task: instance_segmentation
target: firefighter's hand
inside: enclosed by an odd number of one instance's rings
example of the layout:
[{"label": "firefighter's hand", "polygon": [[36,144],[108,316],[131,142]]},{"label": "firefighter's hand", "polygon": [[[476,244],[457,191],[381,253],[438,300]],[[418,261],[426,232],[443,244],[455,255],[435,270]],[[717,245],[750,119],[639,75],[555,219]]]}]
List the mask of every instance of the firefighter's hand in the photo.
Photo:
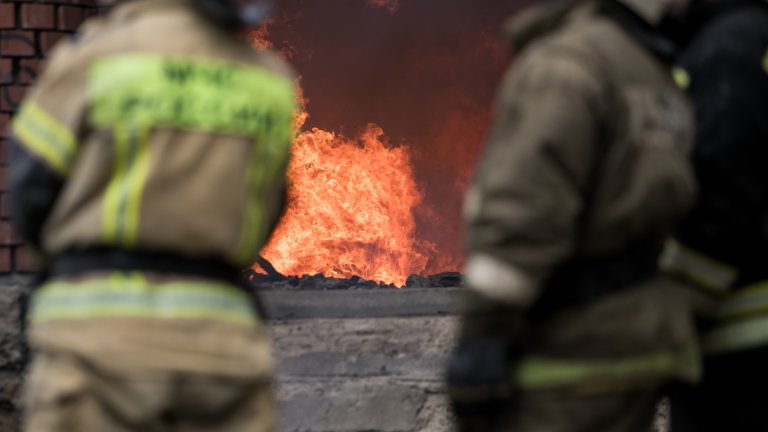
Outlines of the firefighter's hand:
[{"label": "firefighter's hand", "polygon": [[500,415],[507,410],[512,400],[514,390],[510,373],[510,344],[501,338],[491,336],[465,337],[461,338],[449,361],[446,378],[450,402],[457,421],[458,430],[462,432],[493,431]]}]

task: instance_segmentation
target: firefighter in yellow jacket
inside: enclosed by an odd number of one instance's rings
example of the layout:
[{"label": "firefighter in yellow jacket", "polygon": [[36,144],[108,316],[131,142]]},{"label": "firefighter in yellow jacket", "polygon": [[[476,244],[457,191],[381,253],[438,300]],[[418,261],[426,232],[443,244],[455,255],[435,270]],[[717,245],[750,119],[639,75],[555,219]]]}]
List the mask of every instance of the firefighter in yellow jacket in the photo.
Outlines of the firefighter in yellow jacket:
[{"label": "firefighter in yellow jacket", "polygon": [[510,37],[519,56],[502,84],[494,129],[465,202],[469,249],[460,336],[447,371],[448,389],[461,431],[612,431],[649,431],[660,389],[671,380],[697,380],[699,371],[689,295],[684,287],[657,274],[657,261],[665,236],[689,207],[695,195],[695,184],[688,158],[693,132],[691,107],[672,76],[675,49],[661,30],[664,19],[688,6],[683,2],[657,0],[587,0],[540,3],[509,23]]},{"label": "firefighter in yellow jacket", "polygon": [[33,293],[29,334],[35,356],[25,388],[26,430],[37,432],[178,431],[276,431],[275,399],[270,386],[273,370],[270,343],[248,293],[238,288],[239,270],[254,261],[281,214],[285,193],[285,169],[293,133],[294,81],[291,70],[271,52],[255,52],[238,36],[245,26],[261,22],[270,5],[266,2],[225,0],[137,0],[118,3],[107,16],[86,22],[77,36],[56,46],[45,70],[13,121],[14,144],[9,176],[17,231],[49,260],[50,279]]}]

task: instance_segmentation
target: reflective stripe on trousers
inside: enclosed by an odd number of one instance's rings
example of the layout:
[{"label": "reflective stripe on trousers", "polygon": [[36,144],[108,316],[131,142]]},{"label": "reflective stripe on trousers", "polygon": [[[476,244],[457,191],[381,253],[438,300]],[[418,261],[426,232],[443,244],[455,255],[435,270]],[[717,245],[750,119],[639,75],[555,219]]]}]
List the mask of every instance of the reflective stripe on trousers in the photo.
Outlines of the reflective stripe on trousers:
[{"label": "reflective stripe on trousers", "polygon": [[518,387],[530,390],[564,387],[576,387],[585,391],[607,388],[621,388],[623,383],[630,385],[656,378],[676,378],[688,381],[696,381],[702,372],[698,348],[692,345],[689,349],[678,352],[662,352],[643,354],[621,358],[595,360],[550,358],[532,356],[524,358],[517,367],[515,376]]},{"label": "reflective stripe on trousers", "polygon": [[54,281],[43,286],[34,294],[31,312],[31,323],[38,324],[51,320],[64,319],[117,318],[192,319],[210,319],[255,326],[257,322],[249,295],[235,286],[217,282],[185,281],[148,282],[142,274],[137,272],[126,273],[116,272],[110,277],[88,279],[82,282]]}]

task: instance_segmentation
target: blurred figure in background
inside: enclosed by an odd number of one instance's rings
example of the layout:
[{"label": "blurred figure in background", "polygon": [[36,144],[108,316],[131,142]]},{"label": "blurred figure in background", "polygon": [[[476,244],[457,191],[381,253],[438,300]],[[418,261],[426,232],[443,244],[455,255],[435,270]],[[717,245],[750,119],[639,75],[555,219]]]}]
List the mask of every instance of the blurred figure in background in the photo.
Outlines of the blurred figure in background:
[{"label": "blurred figure in background", "polygon": [[674,241],[669,243],[661,262],[665,270],[682,278],[718,302],[713,311],[701,317],[702,345],[705,355],[703,382],[694,387],[678,386],[671,394],[672,432],[726,431],[755,432],[768,430],[768,376],[764,370],[768,360],[768,170],[765,165],[768,160],[768,2],[763,0],[699,0],[686,25],[679,28],[681,40],[696,35],[681,59],[681,65],[687,72],[685,80],[694,104],[697,130],[693,154],[694,169],[700,185],[700,197],[694,208],[681,224]]},{"label": "blurred figure in background", "polygon": [[285,190],[285,169],[293,133],[294,77],[288,66],[270,52],[256,52],[238,36],[244,28],[264,21],[270,2],[225,0],[137,0],[119,2],[107,16],[84,23],[77,37],[60,44],[13,122],[14,143],[9,177],[15,226],[21,236],[49,260],[50,279],[33,293],[29,336],[35,355],[26,385],[26,430],[35,432],[186,431],[276,431],[276,406],[271,384],[273,365],[270,343],[249,294],[238,287],[240,269],[254,262],[282,212]]},{"label": "blurred figure in background", "polygon": [[448,388],[460,431],[649,431],[661,389],[672,380],[696,381],[700,372],[690,296],[684,286],[659,274],[657,262],[664,240],[695,199],[695,183],[688,156],[693,137],[692,113],[686,97],[673,80],[674,44],[662,31],[675,16],[686,11],[687,1],[659,0],[583,0],[539,3],[510,22],[510,36],[518,57],[501,86],[494,129],[465,204],[469,251],[459,339],[447,371]]}]

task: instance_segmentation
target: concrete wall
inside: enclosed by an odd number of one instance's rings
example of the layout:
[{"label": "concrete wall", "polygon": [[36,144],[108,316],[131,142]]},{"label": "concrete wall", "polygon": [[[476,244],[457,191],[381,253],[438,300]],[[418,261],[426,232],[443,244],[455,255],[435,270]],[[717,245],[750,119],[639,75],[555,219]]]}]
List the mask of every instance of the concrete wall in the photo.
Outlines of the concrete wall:
[{"label": "concrete wall", "polygon": [[275,338],[276,354],[280,360],[278,391],[282,406],[282,430],[289,432],[361,432],[366,431],[409,432],[414,431],[443,432],[451,430],[441,373],[453,342],[457,321],[455,316],[450,316],[456,289],[430,289],[288,292],[265,293],[266,303],[273,318],[269,321]]},{"label": "concrete wall", "polygon": [[0,279],[0,431],[11,432],[18,430],[19,422],[18,400],[20,393],[22,374],[27,358],[26,348],[23,340],[22,315],[27,292],[25,280],[17,277],[8,276]]},{"label": "concrete wall", "polygon": [[409,318],[341,319],[300,319],[273,323],[277,354],[281,361],[278,383],[279,395],[282,405],[282,430],[289,432],[351,432],[374,431],[399,432],[421,431],[440,432],[450,430],[440,373],[450,345],[455,324],[454,318],[440,317],[415,317]]},{"label": "concrete wall", "polygon": [[13,115],[29,89],[44,66],[45,59],[57,42],[75,31],[84,19],[98,12],[98,0],[1,0],[0,5],[0,273],[5,275],[33,270],[34,265],[28,250],[12,232],[9,223],[11,215],[5,181],[8,158],[8,126]]}]

